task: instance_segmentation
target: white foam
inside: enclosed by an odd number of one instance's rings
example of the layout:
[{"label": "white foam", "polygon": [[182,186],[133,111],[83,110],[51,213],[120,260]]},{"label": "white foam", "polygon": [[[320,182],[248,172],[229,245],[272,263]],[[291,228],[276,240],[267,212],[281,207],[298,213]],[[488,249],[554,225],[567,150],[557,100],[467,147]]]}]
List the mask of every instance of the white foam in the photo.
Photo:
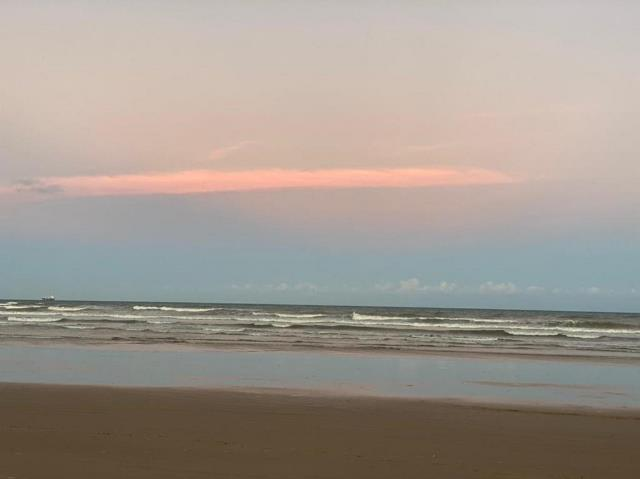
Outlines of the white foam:
[{"label": "white foam", "polygon": [[509,334],[519,336],[545,336],[552,337],[558,335],[562,333],[549,331],[525,330],[513,330],[509,329],[505,331]]},{"label": "white foam", "polygon": [[[99,320],[104,318],[123,319],[134,319],[142,321],[146,321],[146,318],[142,316],[133,314],[105,314],[101,315],[91,315],[91,317],[99,318],[97,319]],[[80,315],[75,315],[78,316],[82,316]]]},{"label": "white foam", "polygon": [[73,312],[82,311],[90,308],[88,306],[76,307],[51,306],[48,308],[50,311],[65,312]]},{"label": "white foam", "polygon": [[3,306],[5,309],[10,310],[20,310],[24,309],[41,308],[44,306],[35,304],[28,305],[24,305],[8,304]]},{"label": "white foam", "polygon": [[0,307],[10,306],[14,305],[17,305],[18,303],[14,301],[8,301],[10,302],[0,303]]},{"label": "white foam", "polygon": [[461,317],[422,317],[419,319],[433,319],[453,321],[461,321],[477,323],[486,323],[493,324],[491,323],[500,324],[509,324],[516,323],[516,321],[508,319],[485,319],[481,318]]},{"label": "white foam", "polygon": [[316,324],[344,324],[341,322],[334,321],[326,320],[328,321],[319,320],[313,317],[300,317],[296,316],[288,317],[280,317],[276,318],[267,316],[268,317],[264,317],[242,318],[231,318],[236,321],[241,322],[262,322],[274,325],[275,322],[283,324],[307,324],[311,325]]},{"label": "white foam", "polygon": [[318,318],[326,316],[323,314],[294,314],[278,313],[274,313],[274,315],[280,318],[302,318],[300,319],[309,318]]},{"label": "white foam", "polygon": [[182,312],[206,312],[219,310],[223,308],[191,308],[179,307],[157,306],[141,306],[135,305],[137,306],[133,306],[133,309],[142,311],[149,310],[169,311]]},{"label": "white foam", "polygon": [[494,337],[482,338],[476,337],[472,338],[466,337],[450,337],[443,339],[443,341],[450,342],[455,342],[459,343],[472,344],[484,342],[492,342],[499,341],[499,338]]},{"label": "white foam", "polygon": [[[146,321],[151,317],[142,315],[130,314],[102,314],[100,313],[90,314],[79,312],[67,312],[63,313],[45,312],[30,312],[26,313],[11,313],[17,315],[33,316],[36,315],[59,318],[57,320],[63,319],[63,316],[67,318],[78,318],[78,320],[97,321],[108,321],[111,319],[134,319],[142,321]],[[155,318],[153,315],[151,318]]]},{"label": "white foam", "polygon": [[352,312],[352,320],[405,320],[409,321],[422,320],[458,321],[464,322],[483,323],[507,324],[517,322],[512,319],[489,319],[470,317],[454,317],[432,316],[421,316],[417,317],[401,316],[370,315],[369,315]]},{"label": "white foam", "polygon": [[352,312],[352,319],[355,320],[396,320],[409,319],[409,318],[404,317],[390,316],[386,316],[370,315],[355,313],[357,312]]},{"label": "white foam", "polygon": [[247,329],[243,328],[202,328],[206,331],[216,333],[236,333],[243,332]]},{"label": "white foam", "polygon": [[605,334],[610,335],[610,334],[617,335],[640,335],[640,329],[609,329],[587,328],[557,327],[551,327],[519,326],[509,326],[509,333],[511,330],[528,331],[555,332],[569,335],[570,334],[578,334],[601,335]]},{"label": "white foam", "polygon": [[601,335],[593,334],[567,334],[568,337],[583,339],[597,339],[602,337]]},{"label": "white foam", "polygon": [[513,335],[526,336],[557,336],[562,334],[568,337],[584,339],[596,339],[606,336],[604,335],[633,334],[640,334],[640,331],[636,330],[604,330],[580,328],[563,328],[557,327],[553,328],[549,328],[531,329],[532,330],[512,328],[507,329],[506,332]]},{"label": "white foam", "polygon": [[64,318],[56,317],[8,317],[8,321],[16,322],[37,323],[44,323],[57,322],[62,320]]}]

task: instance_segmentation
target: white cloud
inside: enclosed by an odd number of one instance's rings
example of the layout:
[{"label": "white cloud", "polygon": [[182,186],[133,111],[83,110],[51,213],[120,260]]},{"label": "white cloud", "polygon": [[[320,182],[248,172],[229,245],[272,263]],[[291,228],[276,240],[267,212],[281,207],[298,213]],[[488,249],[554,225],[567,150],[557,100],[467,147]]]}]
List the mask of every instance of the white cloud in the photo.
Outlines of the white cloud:
[{"label": "white cloud", "polygon": [[537,286],[530,286],[526,288],[526,293],[537,294],[543,293],[547,290],[543,287]]},{"label": "white cloud", "polygon": [[272,289],[276,291],[285,291],[290,289],[290,286],[286,283],[278,283],[280,284],[270,285],[269,284],[268,289]]},{"label": "white cloud", "polygon": [[443,281],[435,285],[422,283],[422,281],[417,278],[410,278],[408,279],[399,281],[398,283],[385,282],[376,284],[374,287],[375,291],[402,293],[450,293],[458,289],[457,283]]},{"label": "white cloud", "polygon": [[280,282],[278,283],[256,284],[252,283],[236,284],[231,284],[231,289],[236,290],[263,292],[306,292],[308,293],[322,291],[326,289],[310,282],[287,283],[289,282]]},{"label": "white cloud", "polygon": [[514,294],[519,292],[519,290],[515,284],[510,282],[495,283],[491,280],[480,285],[479,291],[484,294]]},{"label": "white cloud", "polygon": [[320,287],[313,283],[305,282],[301,282],[303,283],[298,283],[294,285],[293,284],[293,289],[297,291],[308,291],[313,292],[317,291],[321,289]]},{"label": "white cloud", "polygon": [[420,282],[417,278],[413,278],[409,279],[400,281],[400,284],[398,288],[399,292],[411,292],[416,291],[422,289]]},{"label": "white cloud", "polygon": [[428,295],[442,295],[471,296],[480,294],[485,295],[548,295],[572,297],[578,295],[613,295],[640,296],[640,288],[631,288],[616,290],[607,290],[595,286],[588,288],[553,288],[534,285],[520,288],[515,283],[507,281],[503,282],[488,281],[477,285],[461,285],[454,282],[444,281],[429,284],[416,277],[413,277],[394,282],[388,281],[382,281],[372,285],[357,285],[345,283],[328,286],[306,281],[293,282],[247,283],[235,283],[229,286],[232,290],[257,293],[304,294],[336,293],[343,294],[357,294],[376,293],[411,296]]},{"label": "white cloud", "polygon": [[440,284],[434,287],[431,287],[431,290],[446,293],[452,292],[458,289],[458,287],[456,283],[451,283],[446,281],[442,281]]}]

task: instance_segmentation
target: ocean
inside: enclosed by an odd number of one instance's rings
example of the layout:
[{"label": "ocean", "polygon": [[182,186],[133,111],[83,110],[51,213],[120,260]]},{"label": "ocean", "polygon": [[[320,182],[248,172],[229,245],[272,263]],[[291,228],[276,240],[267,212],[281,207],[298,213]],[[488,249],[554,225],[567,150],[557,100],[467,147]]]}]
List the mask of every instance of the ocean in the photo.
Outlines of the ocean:
[{"label": "ocean", "polygon": [[527,353],[575,356],[591,355],[636,356],[640,353],[640,314],[621,313],[423,308],[232,304],[68,301],[45,302],[18,300],[0,300],[0,341],[7,343],[28,342],[97,344],[131,343],[136,344],[179,344],[205,346],[244,346],[269,349],[300,348],[346,350],[383,350],[417,352],[449,350],[453,351]]}]

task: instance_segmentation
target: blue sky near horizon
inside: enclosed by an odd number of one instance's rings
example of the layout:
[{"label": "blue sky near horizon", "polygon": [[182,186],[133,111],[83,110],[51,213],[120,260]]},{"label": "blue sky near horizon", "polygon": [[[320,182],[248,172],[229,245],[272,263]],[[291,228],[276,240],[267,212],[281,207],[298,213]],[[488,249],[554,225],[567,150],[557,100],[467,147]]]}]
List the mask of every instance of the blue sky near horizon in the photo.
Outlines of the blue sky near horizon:
[{"label": "blue sky near horizon", "polygon": [[[615,236],[581,226],[581,237],[574,237],[571,229],[553,236],[522,228],[520,237],[514,237],[514,224],[492,225],[493,234],[471,232],[458,238],[435,237],[421,221],[412,232],[398,231],[389,239],[389,231],[345,229],[343,237],[322,235],[323,224],[296,230],[296,225],[268,223],[242,212],[233,199],[247,194],[230,194],[225,198],[207,195],[187,197],[100,198],[87,201],[67,200],[56,203],[31,205],[14,225],[14,236],[2,234],[0,249],[11,254],[0,255],[0,270],[12,273],[0,276],[0,289],[7,298],[31,298],[49,294],[68,299],[340,304],[638,311],[639,295],[636,279],[640,256],[634,228]],[[282,206],[305,202],[306,192],[261,193]],[[207,214],[197,222],[187,213],[204,210]],[[332,217],[336,223],[350,219]]]},{"label": "blue sky near horizon", "polygon": [[3,59],[0,122],[0,298],[35,298],[50,294],[69,299],[251,302],[640,311],[640,105],[637,36],[640,7],[636,2],[295,2],[105,2],[5,1],[0,6],[0,55]]}]

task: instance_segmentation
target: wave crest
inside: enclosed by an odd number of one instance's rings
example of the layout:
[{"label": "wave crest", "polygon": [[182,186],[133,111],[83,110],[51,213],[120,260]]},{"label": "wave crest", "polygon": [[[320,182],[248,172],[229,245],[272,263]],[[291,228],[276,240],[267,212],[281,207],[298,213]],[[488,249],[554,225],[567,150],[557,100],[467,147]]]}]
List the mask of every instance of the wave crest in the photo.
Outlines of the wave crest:
[{"label": "wave crest", "polygon": [[132,307],[135,310],[142,311],[151,310],[162,311],[185,312],[206,312],[219,310],[223,308],[198,308],[180,307],[158,306],[151,306],[137,305]]},{"label": "wave crest", "polygon": [[50,323],[62,321],[64,320],[64,318],[58,317],[8,317],[7,320],[13,322],[36,323]]},{"label": "wave crest", "polygon": [[47,310],[58,312],[76,312],[85,310],[90,308],[88,306],[74,307],[54,306],[50,306]]}]

